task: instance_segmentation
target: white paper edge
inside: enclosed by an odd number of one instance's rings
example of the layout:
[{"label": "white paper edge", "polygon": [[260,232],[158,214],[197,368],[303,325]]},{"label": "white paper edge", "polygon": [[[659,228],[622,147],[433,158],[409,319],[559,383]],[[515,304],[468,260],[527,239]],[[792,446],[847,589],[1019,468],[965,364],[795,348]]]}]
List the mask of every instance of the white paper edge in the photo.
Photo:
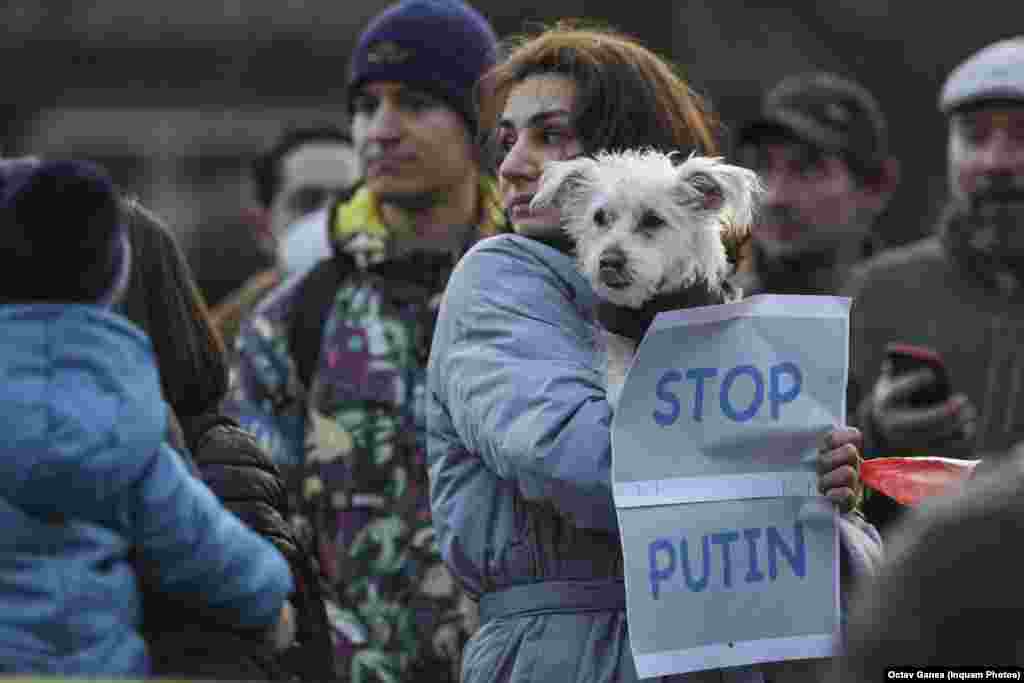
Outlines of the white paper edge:
[{"label": "white paper edge", "polygon": [[839,529],[840,517],[837,507],[832,506],[833,518],[834,551],[833,558],[834,609],[836,617],[834,629],[840,639],[845,639],[842,621],[841,584],[841,576],[840,569],[841,565],[840,556],[842,549],[840,545],[840,533]]},{"label": "white paper edge", "polygon": [[717,322],[738,318],[767,316],[785,318],[790,317],[831,319],[832,318],[848,318],[852,300],[847,297],[816,295],[755,295],[737,302],[684,309],[659,313],[655,318],[646,336],[662,330],[674,327]]},{"label": "white paper edge", "polygon": [[635,664],[639,678],[647,678],[740,666],[796,659],[832,657],[838,653],[838,637],[834,634],[807,635],[736,642],[731,647],[727,644],[717,644],[676,651],[642,654],[634,653]]},{"label": "white paper edge", "polygon": [[672,478],[626,482],[615,482],[613,486],[614,503],[619,509],[692,503],[748,499],[818,496],[818,475],[813,472],[801,471],[797,472],[778,472]]}]

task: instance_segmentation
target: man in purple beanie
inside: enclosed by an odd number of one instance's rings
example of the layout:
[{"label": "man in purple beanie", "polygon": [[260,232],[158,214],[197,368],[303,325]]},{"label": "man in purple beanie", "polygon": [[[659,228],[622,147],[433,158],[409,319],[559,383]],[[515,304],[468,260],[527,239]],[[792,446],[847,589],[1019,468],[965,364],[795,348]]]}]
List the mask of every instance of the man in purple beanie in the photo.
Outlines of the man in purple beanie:
[{"label": "man in purple beanie", "polygon": [[354,144],[365,180],[352,197],[329,206],[324,227],[331,240],[332,257],[277,287],[240,327],[229,409],[246,428],[255,433],[290,479],[300,518],[316,546],[326,583],[335,589],[327,607],[336,627],[338,673],[345,679],[458,681],[462,648],[475,626],[474,609],[444,565],[433,539],[425,454],[425,370],[437,307],[455,261],[478,239],[507,230],[494,181],[483,168],[474,93],[478,80],[497,60],[497,42],[491,26],[477,11],[459,0],[408,0],[389,6],[365,27],[350,59],[346,89]]}]

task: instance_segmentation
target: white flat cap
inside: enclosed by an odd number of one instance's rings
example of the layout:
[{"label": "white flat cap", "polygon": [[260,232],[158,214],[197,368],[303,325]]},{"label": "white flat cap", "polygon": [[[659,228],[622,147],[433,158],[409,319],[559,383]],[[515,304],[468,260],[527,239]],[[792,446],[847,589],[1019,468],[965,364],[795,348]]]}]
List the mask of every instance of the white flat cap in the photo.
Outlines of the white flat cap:
[{"label": "white flat cap", "polygon": [[939,108],[942,113],[947,114],[966,105],[991,100],[1024,100],[1024,35],[995,42],[976,52],[953,70],[943,86],[939,100]]}]

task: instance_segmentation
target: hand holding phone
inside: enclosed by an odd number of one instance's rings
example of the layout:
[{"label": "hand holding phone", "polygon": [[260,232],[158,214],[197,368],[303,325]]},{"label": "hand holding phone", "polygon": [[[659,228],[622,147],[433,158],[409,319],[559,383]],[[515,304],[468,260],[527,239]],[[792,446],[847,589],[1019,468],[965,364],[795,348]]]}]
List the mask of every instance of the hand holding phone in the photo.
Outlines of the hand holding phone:
[{"label": "hand holding phone", "polygon": [[[879,437],[876,446],[887,449],[887,455],[949,455],[946,451],[957,444],[967,445],[973,433],[976,410],[965,394],[952,394],[950,377],[942,358],[937,352],[926,347],[903,343],[893,343],[886,346],[886,368],[875,384],[870,400],[870,417],[874,433]],[[922,374],[923,368],[931,371]]]},{"label": "hand holding phone", "polygon": [[952,390],[946,366],[939,353],[927,347],[895,342],[887,345],[885,350],[886,358],[890,364],[890,373],[894,378],[899,377],[920,369],[930,369],[934,376],[934,381],[925,384],[914,390],[906,399],[907,405],[914,407],[923,407],[943,402],[951,396]]}]

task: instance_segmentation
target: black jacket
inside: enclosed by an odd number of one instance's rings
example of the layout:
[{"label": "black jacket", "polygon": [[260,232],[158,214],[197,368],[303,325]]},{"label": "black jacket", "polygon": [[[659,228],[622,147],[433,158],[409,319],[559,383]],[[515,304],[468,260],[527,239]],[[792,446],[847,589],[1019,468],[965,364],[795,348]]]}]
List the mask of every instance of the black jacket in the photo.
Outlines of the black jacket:
[{"label": "black jacket", "polygon": [[[172,419],[172,439],[213,493],[248,526],[274,544],[289,562],[297,589],[290,599],[297,615],[296,645],[281,655],[268,655],[268,647],[252,634],[227,632],[216,627],[210,628],[200,620],[194,629],[187,622],[196,620],[196,615],[178,615],[164,606],[155,608],[162,613],[150,638],[154,675],[200,677],[209,680],[285,680],[297,678],[304,681],[334,680],[332,647],[323,599],[311,558],[291,526],[285,485],[278,469],[254,438],[229,418],[216,414],[180,418],[180,429],[176,435]],[[151,622],[151,602],[147,600],[147,622]]]},{"label": "black jacket", "polygon": [[252,529],[274,544],[290,562],[300,556],[299,542],[288,520],[288,500],[280,472],[252,435],[242,429],[231,419],[216,413],[192,418],[181,418],[181,423],[189,452],[204,482],[218,497],[226,508],[235,514]]}]

